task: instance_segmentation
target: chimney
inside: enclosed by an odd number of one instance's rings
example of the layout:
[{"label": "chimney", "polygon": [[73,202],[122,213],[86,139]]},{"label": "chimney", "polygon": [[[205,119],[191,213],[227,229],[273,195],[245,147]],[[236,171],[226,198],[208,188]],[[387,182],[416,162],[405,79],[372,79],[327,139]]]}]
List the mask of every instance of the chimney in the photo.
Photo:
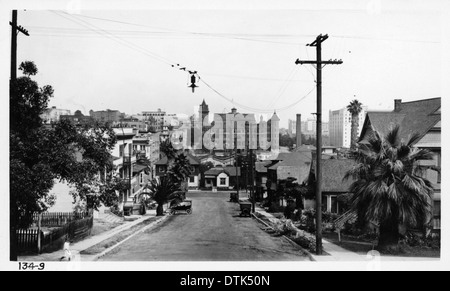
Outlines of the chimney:
[{"label": "chimney", "polygon": [[397,112],[401,111],[402,107],[401,109],[401,103],[402,99],[394,99],[394,111]]},{"label": "chimney", "polygon": [[302,145],[301,130],[301,114],[297,114],[296,117],[296,143],[297,147],[300,147]]}]

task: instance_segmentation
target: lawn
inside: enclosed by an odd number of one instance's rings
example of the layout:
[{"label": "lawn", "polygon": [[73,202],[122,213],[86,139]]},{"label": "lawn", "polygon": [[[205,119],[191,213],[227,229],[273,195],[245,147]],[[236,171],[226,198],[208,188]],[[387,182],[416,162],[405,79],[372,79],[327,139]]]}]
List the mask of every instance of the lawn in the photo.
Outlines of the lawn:
[{"label": "lawn", "polygon": [[94,221],[93,226],[91,230],[90,236],[94,236],[105,232],[110,230],[124,223],[125,222],[117,222],[113,223],[102,219],[94,219]]},{"label": "lawn", "polygon": [[[337,233],[331,232],[323,232],[323,238],[341,247],[350,251],[365,255],[369,251],[373,249],[376,245],[377,241],[373,240],[362,239],[351,236],[341,234],[341,242],[338,241],[338,237]],[[440,249],[423,246],[417,246],[413,247],[405,244],[401,244],[400,251],[397,253],[388,253],[392,256],[417,257],[421,257],[440,258]]]}]

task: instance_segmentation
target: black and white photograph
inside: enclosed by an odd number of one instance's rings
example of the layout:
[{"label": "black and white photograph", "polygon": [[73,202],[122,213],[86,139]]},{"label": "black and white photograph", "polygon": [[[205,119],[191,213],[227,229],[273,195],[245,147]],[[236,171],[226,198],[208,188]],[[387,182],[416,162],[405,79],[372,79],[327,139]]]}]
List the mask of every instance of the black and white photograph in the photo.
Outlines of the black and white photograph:
[{"label": "black and white photograph", "polygon": [[[3,142],[2,178],[1,269],[45,271],[119,270],[186,271],[188,275],[175,278],[174,286],[268,286],[275,283],[265,271],[338,270],[448,270],[448,244],[444,240],[448,222],[442,162],[441,111],[445,111],[445,93],[449,93],[450,11],[446,1],[367,0],[311,1],[307,0],[179,1],[107,1],[100,0],[28,1],[2,1],[1,23],[3,127],[10,139]],[[188,271],[252,271],[251,275],[216,277]]]}]

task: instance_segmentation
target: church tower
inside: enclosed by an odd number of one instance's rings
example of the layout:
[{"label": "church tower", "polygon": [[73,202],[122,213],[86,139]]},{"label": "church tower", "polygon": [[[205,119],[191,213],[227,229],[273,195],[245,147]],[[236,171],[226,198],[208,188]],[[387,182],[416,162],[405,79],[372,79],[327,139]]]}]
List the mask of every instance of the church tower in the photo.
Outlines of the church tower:
[{"label": "church tower", "polygon": [[205,122],[202,124],[206,124],[205,123],[209,125],[209,108],[204,99],[203,100],[202,104],[200,104],[199,109],[199,117],[201,117],[202,122]]}]

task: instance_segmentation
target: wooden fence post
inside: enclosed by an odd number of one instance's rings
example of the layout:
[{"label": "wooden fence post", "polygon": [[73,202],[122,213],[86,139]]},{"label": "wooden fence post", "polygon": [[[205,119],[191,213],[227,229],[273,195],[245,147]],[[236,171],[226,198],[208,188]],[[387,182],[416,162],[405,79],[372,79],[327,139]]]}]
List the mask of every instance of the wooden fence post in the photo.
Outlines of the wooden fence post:
[{"label": "wooden fence post", "polygon": [[38,225],[37,242],[38,254],[42,253],[41,252],[41,246],[42,248],[41,243],[41,218],[42,216],[40,212],[38,215]]}]

